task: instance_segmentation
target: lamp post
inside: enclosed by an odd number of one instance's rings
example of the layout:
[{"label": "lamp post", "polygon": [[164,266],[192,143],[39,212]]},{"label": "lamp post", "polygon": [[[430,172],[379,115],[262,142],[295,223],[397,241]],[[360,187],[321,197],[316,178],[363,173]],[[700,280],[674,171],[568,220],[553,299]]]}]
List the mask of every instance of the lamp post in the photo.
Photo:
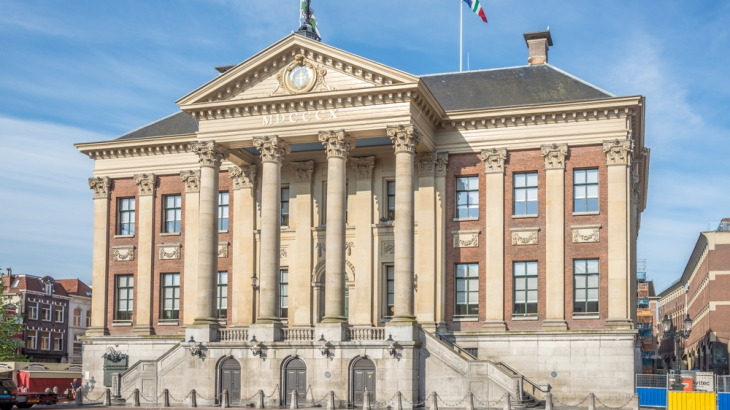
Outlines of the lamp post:
[{"label": "lamp post", "polygon": [[681,330],[673,329],[671,319],[665,314],[662,323],[664,334],[661,341],[674,339],[675,347],[675,376],[674,383],[671,385],[673,390],[683,391],[683,387],[681,373],[679,351],[680,341],[683,339],[688,339],[692,329],[692,320],[688,313],[683,321],[685,328]]}]

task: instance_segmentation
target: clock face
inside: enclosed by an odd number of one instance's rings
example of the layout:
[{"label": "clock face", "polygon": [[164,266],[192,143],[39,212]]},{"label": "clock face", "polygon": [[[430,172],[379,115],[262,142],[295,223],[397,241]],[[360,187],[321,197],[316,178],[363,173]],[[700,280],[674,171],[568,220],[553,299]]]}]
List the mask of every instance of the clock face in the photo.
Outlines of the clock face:
[{"label": "clock face", "polygon": [[311,71],[308,67],[304,66],[297,66],[291,70],[289,77],[293,85],[301,89],[307,84],[310,79],[312,75]]}]

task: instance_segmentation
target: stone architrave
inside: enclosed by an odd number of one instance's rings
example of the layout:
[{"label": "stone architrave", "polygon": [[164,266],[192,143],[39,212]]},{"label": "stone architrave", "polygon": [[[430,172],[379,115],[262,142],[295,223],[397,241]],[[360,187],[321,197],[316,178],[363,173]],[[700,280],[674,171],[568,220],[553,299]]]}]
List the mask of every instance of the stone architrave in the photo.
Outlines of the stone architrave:
[{"label": "stone architrave", "polygon": [[507,148],[493,147],[481,151],[481,158],[484,163],[485,181],[485,200],[486,204],[485,221],[485,240],[486,290],[485,295],[486,317],[482,327],[483,331],[497,332],[506,331],[506,323],[504,319],[504,219],[504,181],[505,165],[507,158]]},{"label": "stone architrave", "polygon": [[137,272],[135,280],[136,295],[135,306],[136,319],[132,334],[141,335],[150,335],[154,333],[153,324],[153,289],[154,275],[153,271],[154,251],[155,191],[157,179],[155,174],[150,173],[134,174],[134,182],[139,188],[139,192],[137,204],[138,226],[135,234],[138,238],[137,245]]}]

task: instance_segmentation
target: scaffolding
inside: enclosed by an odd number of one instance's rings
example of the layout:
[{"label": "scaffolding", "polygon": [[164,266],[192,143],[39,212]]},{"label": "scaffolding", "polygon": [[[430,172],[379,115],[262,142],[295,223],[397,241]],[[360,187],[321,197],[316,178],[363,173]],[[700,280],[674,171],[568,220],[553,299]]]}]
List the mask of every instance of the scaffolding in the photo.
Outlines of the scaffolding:
[{"label": "scaffolding", "polygon": [[647,281],[646,266],[646,260],[637,260],[637,304],[636,308],[637,314],[637,327],[642,360],[642,373],[651,375],[654,371],[654,362],[655,342],[653,325],[654,319],[649,300],[650,294],[650,286]]}]

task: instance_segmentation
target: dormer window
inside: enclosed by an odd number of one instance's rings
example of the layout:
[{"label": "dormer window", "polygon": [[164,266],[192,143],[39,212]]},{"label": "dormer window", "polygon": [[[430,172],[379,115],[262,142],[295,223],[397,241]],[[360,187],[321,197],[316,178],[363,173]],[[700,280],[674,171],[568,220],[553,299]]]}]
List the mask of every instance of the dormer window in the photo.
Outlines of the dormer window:
[{"label": "dormer window", "polygon": [[50,296],[53,292],[53,288],[52,284],[48,283],[49,284],[45,284],[45,293]]},{"label": "dormer window", "polygon": [[13,289],[18,288],[20,281],[20,279],[15,279],[15,280],[12,285],[12,287]]}]

